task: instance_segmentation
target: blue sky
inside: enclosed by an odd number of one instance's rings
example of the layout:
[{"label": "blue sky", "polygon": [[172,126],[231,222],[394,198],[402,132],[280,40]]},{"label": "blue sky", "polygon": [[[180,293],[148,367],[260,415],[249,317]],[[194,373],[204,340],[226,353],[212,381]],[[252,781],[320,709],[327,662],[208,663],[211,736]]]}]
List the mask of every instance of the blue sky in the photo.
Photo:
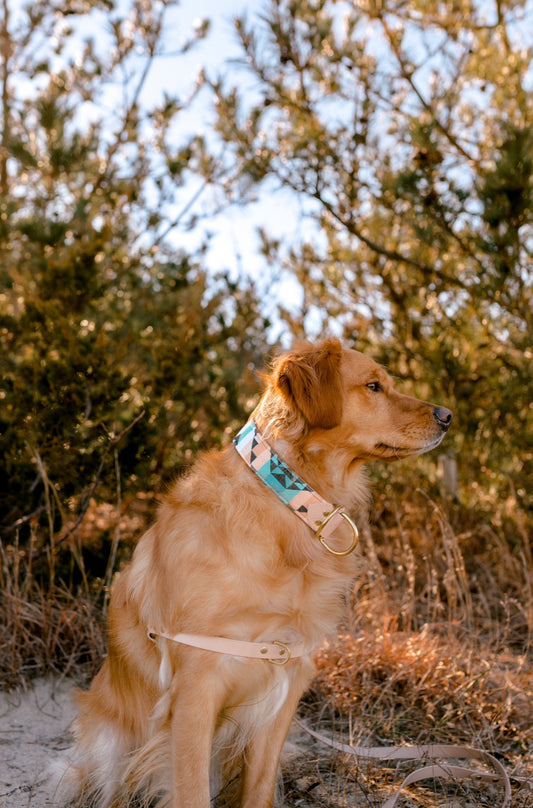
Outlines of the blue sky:
[{"label": "blue sky", "polygon": [[[245,207],[229,206],[214,219],[204,223],[203,228],[211,234],[211,248],[206,257],[208,268],[213,272],[224,270],[251,277],[261,286],[266,273],[264,263],[258,253],[257,227],[265,227],[273,237],[294,237],[307,225],[301,221],[298,203],[289,192],[277,191],[273,194],[267,190],[262,192],[258,201]],[[212,22],[209,36],[184,57],[184,72],[176,78],[173,90],[183,91],[202,67],[212,78],[222,73],[241,86],[250,80],[244,66],[237,64],[242,55],[233,24],[234,17],[245,14],[252,19],[265,11],[266,3],[261,0],[247,2],[243,0],[184,0],[176,9],[170,12],[166,43],[170,47],[175,37],[176,45],[186,39],[201,19],[208,18]],[[208,134],[214,110],[205,96],[189,113],[179,117],[181,133],[204,131]],[[199,228],[189,235],[178,230],[173,236],[177,245],[186,249],[193,247],[201,237],[203,230]],[[298,285],[287,276],[282,281],[284,303],[299,302],[301,295]],[[161,81],[168,86],[164,60],[153,73],[151,91]],[[201,199],[197,207],[203,207]]]}]

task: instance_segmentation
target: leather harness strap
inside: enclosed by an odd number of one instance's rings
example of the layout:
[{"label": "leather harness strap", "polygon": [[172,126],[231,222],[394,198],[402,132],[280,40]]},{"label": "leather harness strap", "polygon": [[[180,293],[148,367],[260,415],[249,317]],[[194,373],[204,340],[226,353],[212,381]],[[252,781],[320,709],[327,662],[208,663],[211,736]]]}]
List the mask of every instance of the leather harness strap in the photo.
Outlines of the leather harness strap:
[{"label": "leather harness strap", "polygon": [[219,637],[215,637],[197,634],[179,633],[171,635],[164,632],[157,632],[150,629],[147,636],[152,640],[161,637],[171,641],[200,649],[238,657],[260,659],[279,665],[284,665],[291,659],[300,658],[310,653],[302,643],[289,646],[281,641],[275,640],[270,643],[262,642],[251,642]]}]

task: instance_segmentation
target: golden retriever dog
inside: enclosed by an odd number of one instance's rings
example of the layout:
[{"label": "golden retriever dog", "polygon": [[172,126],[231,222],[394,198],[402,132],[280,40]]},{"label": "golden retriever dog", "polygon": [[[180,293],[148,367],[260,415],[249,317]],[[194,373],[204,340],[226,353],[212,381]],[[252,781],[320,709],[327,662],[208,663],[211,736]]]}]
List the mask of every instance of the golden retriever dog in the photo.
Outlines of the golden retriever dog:
[{"label": "golden retriever dog", "polygon": [[[244,433],[258,435],[259,451],[273,456],[286,475],[297,505],[289,505],[267,480],[261,478],[241,452],[240,442],[200,457],[188,475],[174,483],[161,504],[155,524],[142,536],[129,565],[117,576],[109,608],[109,654],[88,692],[78,694],[78,715],[73,728],[75,743],[55,772],[71,800],[86,800],[100,808],[144,804],[172,808],[209,808],[212,804],[265,808],[274,802],[280,755],[296,708],[312,677],[311,655],[335,629],[357,572],[356,525],[367,507],[368,487],[362,466],[372,460],[392,461],[425,452],[438,446],[451,423],[451,411],[396,392],[386,370],[359,352],[343,349],[339,340],[331,338],[314,345],[306,344],[277,357],[266,380],[266,388]],[[317,519],[320,503],[330,504]],[[314,513],[311,526],[303,519]]]}]

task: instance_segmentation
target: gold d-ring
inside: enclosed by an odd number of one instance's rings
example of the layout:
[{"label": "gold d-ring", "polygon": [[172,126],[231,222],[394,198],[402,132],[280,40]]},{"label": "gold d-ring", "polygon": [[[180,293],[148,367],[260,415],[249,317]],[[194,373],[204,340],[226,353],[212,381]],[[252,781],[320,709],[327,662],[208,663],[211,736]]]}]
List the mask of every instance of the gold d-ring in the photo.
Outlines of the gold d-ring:
[{"label": "gold d-ring", "polygon": [[278,646],[280,649],[280,657],[284,657],[279,659],[275,659],[269,658],[267,661],[275,665],[284,665],[288,662],[291,657],[291,652],[289,647],[280,641],[274,640],[273,639],[272,644]]},{"label": "gold d-ring", "polygon": [[[328,552],[336,556],[347,556],[355,550],[359,540],[359,532],[356,525],[346,512],[343,511],[341,505],[332,511],[323,521],[319,526],[315,533],[316,536]],[[351,527],[353,535],[353,539],[351,544],[348,549],[340,551],[335,550],[329,546],[326,540],[321,536],[321,532],[328,523],[338,512]]]}]

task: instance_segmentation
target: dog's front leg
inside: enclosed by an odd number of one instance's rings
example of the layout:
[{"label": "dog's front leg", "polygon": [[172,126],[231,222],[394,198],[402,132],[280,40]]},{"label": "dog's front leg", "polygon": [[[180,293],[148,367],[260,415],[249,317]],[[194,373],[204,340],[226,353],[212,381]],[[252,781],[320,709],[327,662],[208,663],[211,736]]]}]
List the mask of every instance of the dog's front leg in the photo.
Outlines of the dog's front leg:
[{"label": "dog's front leg", "polygon": [[281,754],[291,723],[299,701],[308,681],[308,676],[304,675],[303,681],[291,685],[288,696],[284,705],[271,723],[261,729],[246,749],[241,798],[241,808],[271,808],[274,801],[277,776]]},{"label": "dog's front leg", "polygon": [[171,735],[172,767],[172,808],[209,808],[211,802],[209,778],[213,739],[215,728],[216,718],[220,709],[221,700],[216,677],[211,669],[194,666],[184,676],[184,670],[180,671],[178,687],[172,702]]}]

